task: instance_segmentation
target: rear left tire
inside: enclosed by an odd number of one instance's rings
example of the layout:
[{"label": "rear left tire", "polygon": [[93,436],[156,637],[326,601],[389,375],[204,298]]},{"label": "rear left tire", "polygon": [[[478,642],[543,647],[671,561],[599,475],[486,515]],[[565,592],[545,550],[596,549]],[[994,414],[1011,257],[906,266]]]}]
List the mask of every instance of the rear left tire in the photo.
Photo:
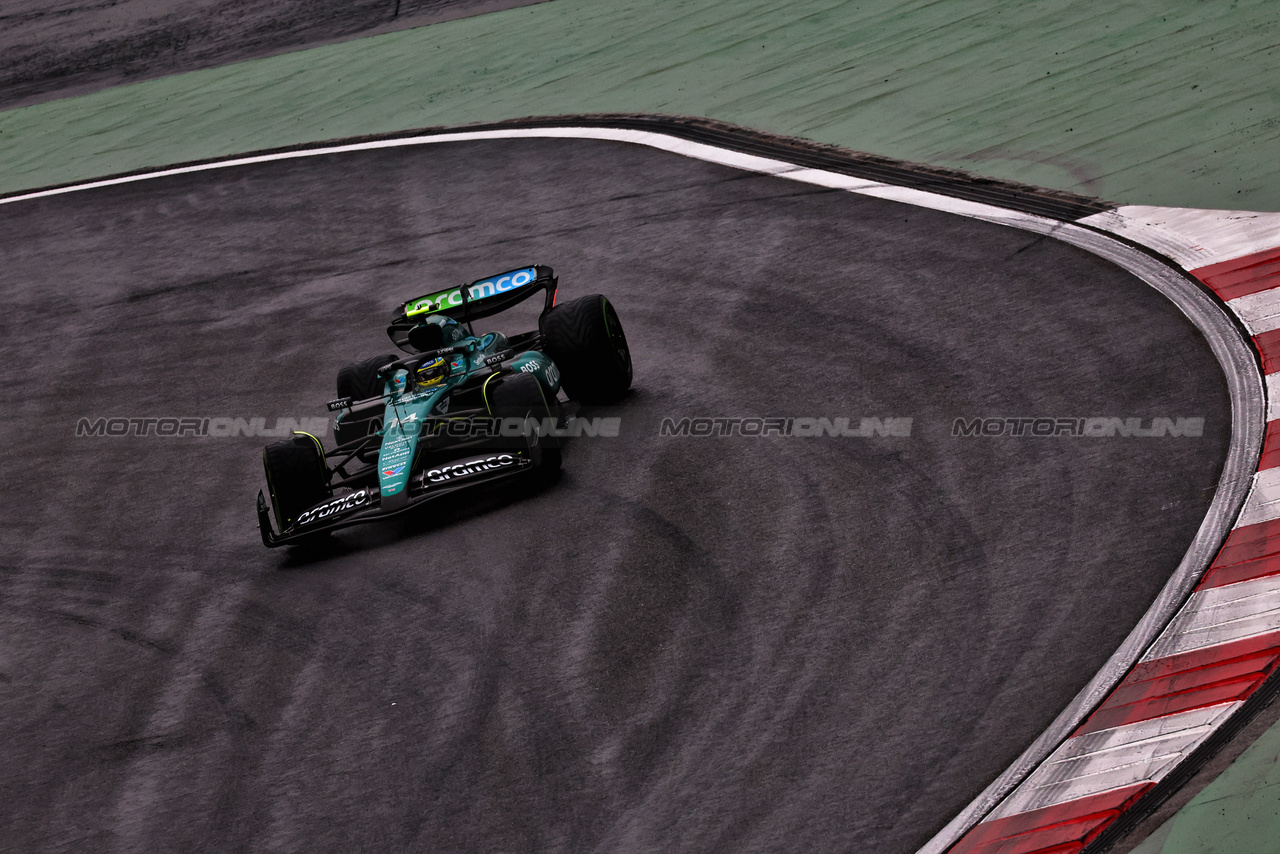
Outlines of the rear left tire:
[{"label": "rear left tire", "polygon": [[607,404],[619,401],[630,387],[633,378],[631,355],[619,318],[611,303],[603,295],[595,294],[582,297],[555,307],[541,317],[539,325],[544,350],[560,370],[563,388],[571,398],[590,404]]}]

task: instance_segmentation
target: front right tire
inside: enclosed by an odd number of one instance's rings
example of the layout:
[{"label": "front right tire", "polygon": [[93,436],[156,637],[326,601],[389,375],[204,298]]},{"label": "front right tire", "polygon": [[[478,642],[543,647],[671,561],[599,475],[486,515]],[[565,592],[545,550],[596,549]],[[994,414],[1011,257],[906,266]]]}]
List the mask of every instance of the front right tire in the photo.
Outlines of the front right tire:
[{"label": "front right tire", "polygon": [[330,497],[332,493],[328,485],[328,474],[324,462],[323,450],[318,440],[309,434],[295,434],[292,438],[266,446],[263,452],[263,461],[270,496],[278,527],[283,532],[292,526],[302,512]]}]

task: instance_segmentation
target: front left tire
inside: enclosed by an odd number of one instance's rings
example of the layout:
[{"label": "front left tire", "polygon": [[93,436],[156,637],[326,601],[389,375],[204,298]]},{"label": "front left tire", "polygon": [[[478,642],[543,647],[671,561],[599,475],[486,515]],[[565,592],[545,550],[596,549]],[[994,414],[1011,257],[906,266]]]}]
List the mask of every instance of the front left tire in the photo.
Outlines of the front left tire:
[{"label": "front left tire", "polygon": [[[541,423],[556,416],[558,409],[554,404],[554,398],[549,399],[542,385],[532,373],[512,373],[495,378],[491,387],[487,382],[483,392],[486,408],[491,416],[503,418],[531,418]],[[551,477],[560,469],[562,461],[561,449],[546,437],[537,437],[542,459],[535,470],[545,477]]]}]

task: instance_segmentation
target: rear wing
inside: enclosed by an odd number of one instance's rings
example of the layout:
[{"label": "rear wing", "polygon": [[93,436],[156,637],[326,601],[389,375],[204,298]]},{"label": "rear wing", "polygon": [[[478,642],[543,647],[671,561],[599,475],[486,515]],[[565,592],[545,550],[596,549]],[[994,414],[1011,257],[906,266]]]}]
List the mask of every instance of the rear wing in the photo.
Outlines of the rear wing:
[{"label": "rear wing", "polygon": [[386,331],[396,346],[408,352],[416,352],[408,343],[408,332],[432,314],[444,315],[462,323],[484,318],[508,309],[541,291],[545,291],[544,313],[553,306],[558,281],[551,267],[543,265],[533,265],[477,280],[467,285],[439,291],[408,301],[397,308],[392,323]]}]

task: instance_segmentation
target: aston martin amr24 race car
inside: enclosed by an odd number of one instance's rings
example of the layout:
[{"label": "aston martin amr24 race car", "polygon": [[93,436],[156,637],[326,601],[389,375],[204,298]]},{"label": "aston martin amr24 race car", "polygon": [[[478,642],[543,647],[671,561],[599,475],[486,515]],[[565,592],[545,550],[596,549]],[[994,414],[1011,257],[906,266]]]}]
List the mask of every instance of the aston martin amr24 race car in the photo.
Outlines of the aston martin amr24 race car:
[{"label": "aston martin amr24 race car", "polygon": [[[271,548],[351,525],[374,521],[476,485],[509,479],[544,480],[558,471],[561,461],[560,430],[566,412],[580,403],[612,403],[624,396],[632,381],[631,357],[618,315],[604,295],[588,295],[557,306],[557,280],[551,268],[537,264],[408,301],[398,308],[387,331],[393,343],[410,356],[382,355],[342,367],[337,376],[337,398],[327,405],[335,412],[334,447],[326,450],[319,439],[305,432],[267,446],[262,453],[268,489],[258,494],[257,515],[263,543]],[[496,332],[474,334],[472,322],[508,309],[540,291],[546,295],[536,330],[509,336]]]}]

